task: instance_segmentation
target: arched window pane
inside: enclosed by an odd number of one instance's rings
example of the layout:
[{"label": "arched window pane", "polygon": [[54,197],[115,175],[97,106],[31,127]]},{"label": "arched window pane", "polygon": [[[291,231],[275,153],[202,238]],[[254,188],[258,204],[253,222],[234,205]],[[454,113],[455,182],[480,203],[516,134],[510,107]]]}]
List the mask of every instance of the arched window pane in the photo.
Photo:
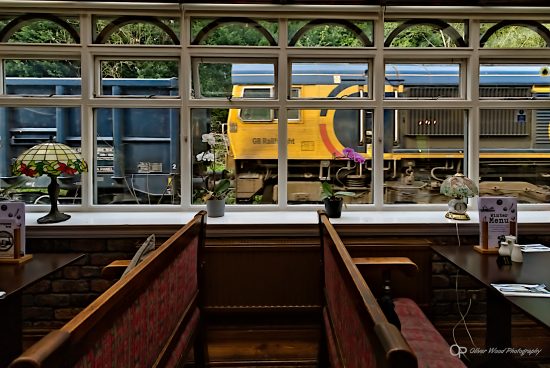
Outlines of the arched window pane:
[{"label": "arched window pane", "polygon": [[492,22],[482,22],[480,26],[480,39],[481,47],[488,48],[542,48],[550,46],[550,23],[546,22],[528,21],[510,21]]},{"label": "arched window pane", "polygon": [[179,20],[175,18],[141,17],[122,16],[117,18],[97,18],[95,22],[95,29],[94,42],[98,43],[130,45],[166,45],[179,44],[179,35],[180,25]]},{"label": "arched window pane", "polygon": [[241,17],[224,17],[220,18],[193,18],[191,25],[191,43],[197,45],[224,45],[247,46],[276,46],[278,37],[278,24],[277,20],[261,19],[256,19]]},{"label": "arched window pane", "polygon": [[468,43],[466,28],[466,22],[459,21],[431,19],[412,19],[408,20],[388,20],[384,24],[385,47],[397,47],[401,48],[418,47],[424,48],[429,47],[445,48],[466,47]]},{"label": "arched window pane", "polygon": [[290,20],[288,29],[289,39],[289,46],[298,47],[373,47],[373,21],[351,21],[338,19],[332,20],[327,20],[319,19],[317,20]]},{"label": "arched window pane", "polygon": [[79,43],[79,21],[78,17],[60,17],[49,14],[44,16],[38,15],[29,14],[16,17],[2,17],[0,20],[0,30],[2,37],[0,42],[21,43],[64,44],[70,44]]}]

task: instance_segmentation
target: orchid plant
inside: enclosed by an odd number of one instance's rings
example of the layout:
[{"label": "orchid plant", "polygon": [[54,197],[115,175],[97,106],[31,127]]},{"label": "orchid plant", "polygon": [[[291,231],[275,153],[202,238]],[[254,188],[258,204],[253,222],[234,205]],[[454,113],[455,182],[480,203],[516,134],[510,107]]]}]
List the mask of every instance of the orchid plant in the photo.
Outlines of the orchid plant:
[{"label": "orchid plant", "polygon": [[[326,199],[333,200],[337,200],[342,198],[345,196],[355,196],[355,192],[343,191],[337,191],[332,184],[324,180],[321,184],[321,197],[324,201]],[[361,165],[365,162],[365,158],[361,154],[357,152],[351,148],[347,147],[343,149],[341,156],[337,156],[340,158],[352,160],[356,163]]]},{"label": "orchid plant", "polygon": [[202,142],[207,143],[209,147],[207,151],[204,151],[196,155],[196,160],[204,166],[204,176],[202,177],[204,184],[204,193],[202,196],[202,200],[206,202],[207,200],[214,199],[220,200],[225,198],[230,189],[230,181],[226,178],[216,179],[216,151],[217,139],[215,133],[202,134]]}]

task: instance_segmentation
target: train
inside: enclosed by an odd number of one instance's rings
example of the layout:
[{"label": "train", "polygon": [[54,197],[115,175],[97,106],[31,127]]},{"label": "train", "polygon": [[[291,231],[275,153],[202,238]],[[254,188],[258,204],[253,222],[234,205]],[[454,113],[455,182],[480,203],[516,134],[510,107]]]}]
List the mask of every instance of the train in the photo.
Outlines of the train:
[{"label": "train", "polygon": [[[513,100],[514,109],[481,109],[480,124],[480,189],[484,195],[515,195],[524,203],[542,203],[550,201],[550,109],[533,110],[522,106],[522,100],[550,98],[550,81],[548,65],[482,65],[480,72],[480,97]],[[384,203],[445,203],[448,199],[439,194],[440,184],[446,177],[464,169],[465,129],[465,113],[463,109],[440,109],[410,108],[406,109],[386,109],[383,116],[384,186]],[[368,163],[372,157],[373,109],[305,109],[288,111],[288,201],[293,202],[319,202],[319,180],[328,180],[345,190],[355,191],[357,195],[351,200],[360,203],[372,203],[372,168],[356,165],[350,168],[350,163],[339,159],[347,146],[361,153]],[[276,183],[277,133],[277,113],[268,109],[230,109],[227,129],[236,180],[245,184],[241,190],[237,184],[237,197],[245,200],[251,195],[262,192],[270,202],[277,192],[271,190]],[[291,84],[291,98],[306,99],[330,99],[369,98],[369,72],[367,64],[334,63],[298,63],[292,65]],[[385,99],[459,99],[461,92],[459,64],[388,64],[385,75]],[[233,83],[232,98],[256,96],[268,98],[272,95],[273,77],[272,66],[263,64],[235,64],[232,71]]]},{"label": "train", "polygon": [[[550,109],[530,109],[521,105],[524,100],[550,98],[550,81],[547,65],[522,66],[486,65],[480,71],[480,98],[510,99],[514,109],[482,109],[480,119],[480,190],[486,194],[515,194],[521,203],[538,203],[550,201]],[[194,193],[199,192],[202,184],[199,163],[195,161],[190,176],[180,172],[180,145],[181,125],[178,108],[99,108],[95,110],[96,137],[95,178],[94,202],[98,204],[178,204],[180,200],[180,180],[192,180]],[[372,203],[372,189],[373,115],[373,109],[310,109],[287,110],[288,184],[288,203],[320,203],[320,181],[330,181],[338,187],[357,193],[350,201],[358,203]],[[385,203],[447,203],[439,193],[439,186],[445,177],[463,169],[464,158],[466,115],[463,109],[389,108],[384,111],[383,168]],[[231,179],[231,200],[235,203],[277,203],[278,111],[267,108],[228,108],[214,114],[212,109],[193,109],[191,115],[193,156],[208,148],[200,139],[202,133],[217,131],[225,143],[220,149],[219,175]],[[42,179],[13,178],[10,171],[11,162],[26,149],[51,138],[79,149],[81,137],[81,115],[79,107],[0,107],[0,187],[12,197],[30,203],[38,203],[45,198]],[[357,63],[298,63],[292,65],[290,98],[303,99],[370,99],[368,65]],[[385,99],[457,99],[462,95],[458,65],[436,64],[391,64],[386,67]],[[274,76],[271,64],[233,64],[231,72],[232,98],[272,98],[274,91]],[[5,78],[6,93],[21,95],[80,95],[80,80],[71,78]],[[102,87],[104,95],[171,96],[177,88],[177,78],[165,79],[103,79]],[[79,203],[79,177],[61,179],[62,193],[60,201]],[[343,148],[352,148],[366,159],[366,165],[356,165],[342,158]]]}]

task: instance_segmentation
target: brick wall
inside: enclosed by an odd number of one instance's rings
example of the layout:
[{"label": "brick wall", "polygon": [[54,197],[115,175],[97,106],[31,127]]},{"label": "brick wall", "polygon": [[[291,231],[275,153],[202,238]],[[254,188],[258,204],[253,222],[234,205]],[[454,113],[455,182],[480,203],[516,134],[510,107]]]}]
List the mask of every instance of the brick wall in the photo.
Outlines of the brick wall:
[{"label": "brick wall", "polygon": [[60,327],[90,303],[114,282],[101,278],[101,271],[104,266],[117,259],[130,259],[147,236],[137,238],[113,239],[40,239],[35,238],[27,239],[27,253],[86,253],[85,257],[27,288],[23,292],[23,326],[26,334],[36,334],[40,335],[42,330],[45,331]]},{"label": "brick wall", "polygon": [[[27,248],[28,253],[63,252],[87,253],[86,257],[26,289],[23,294],[23,310],[24,332],[27,336],[35,334],[38,336],[51,329],[59,327],[69,320],[110,286],[112,281],[101,278],[101,269],[112,261],[119,259],[130,259],[148,234],[135,238],[95,239],[42,239],[34,238],[28,239]],[[438,326],[452,325],[460,320],[459,307],[463,314],[468,307],[468,301],[472,299],[467,321],[483,321],[485,317],[485,305],[486,290],[468,276],[457,272],[453,265],[434,255],[432,261],[432,295],[428,317]],[[435,244],[454,246],[458,243],[456,237],[442,236],[428,238]],[[550,236],[521,237],[522,243],[539,243],[550,244]],[[477,236],[461,236],[461,246],[470,246],[478,243]],[[157,244],[161,244],[164,239],[157,238]],[[457,291],[460,302],[457,306]]]}]

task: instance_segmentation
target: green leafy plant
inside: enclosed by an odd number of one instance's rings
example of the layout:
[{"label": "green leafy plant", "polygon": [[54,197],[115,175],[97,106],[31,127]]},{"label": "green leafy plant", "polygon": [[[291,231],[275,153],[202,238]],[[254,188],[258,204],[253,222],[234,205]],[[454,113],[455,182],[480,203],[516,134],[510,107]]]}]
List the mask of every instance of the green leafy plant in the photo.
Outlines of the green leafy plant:
[{"label": "green leafy plant", "polygon": [[212,133],[202,135],[202,141],[208,143],[209,147],[209,150],[200,153],[196,155],[196,160],[204,165],[204,174],[202,178],[204,183],[204,190],[202,194],[202,200],[205,202],[210,199],[225,199],[230,189],[230,181],[226,178],[217,179],[216,174],[216,152],[215,148],[216,142],[216,135]]},{"label": "green leafy plant", "polygon": [[355,196],[355,192],[343,191],[337,191],[331,183],[325,181],[321,183],[321,197],[324,201],[324,199],[335,200],[340,198],[340,199],[346,196],[352,197]]},{"label": "green leafy plant", "polygon": [[[324,200],[326,199],[333,200],[341,199],[346,196],[351,197],[355,196],[355,192],[345,191],[340,191],[336,190],[332,183],[325,181],[321,183],[321,199]],[[339,158],[343,158],[345,159],[352,160],[356,163],[362,165],[365,161],[364,157],[359,153],[355,152],[355,150],[347,147],[343,149],[342,154]]]}]

